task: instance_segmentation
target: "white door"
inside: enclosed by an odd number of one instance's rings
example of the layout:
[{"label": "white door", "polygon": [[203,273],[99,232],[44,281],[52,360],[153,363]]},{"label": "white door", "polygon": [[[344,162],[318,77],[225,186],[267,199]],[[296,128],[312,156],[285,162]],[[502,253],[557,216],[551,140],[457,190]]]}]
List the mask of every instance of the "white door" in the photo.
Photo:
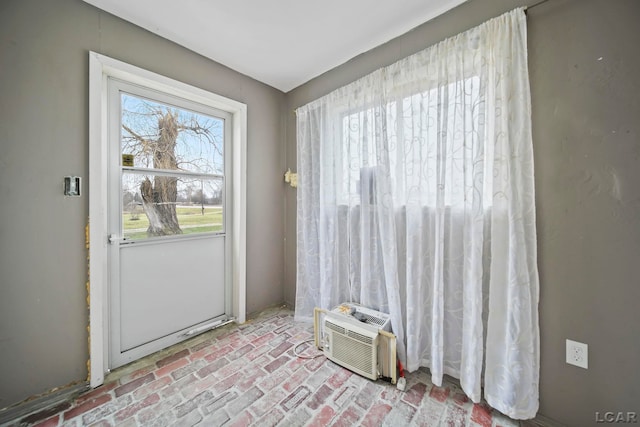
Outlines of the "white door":
[{"label": "white door", "polygon": [[109,365],[114,368],[176,343],[225,320],[231,311],[230,231],[231,175],[230,115],[216,109],[109,77],[108,86],[109,138],[108,197],[109,326],[110,330]]}]

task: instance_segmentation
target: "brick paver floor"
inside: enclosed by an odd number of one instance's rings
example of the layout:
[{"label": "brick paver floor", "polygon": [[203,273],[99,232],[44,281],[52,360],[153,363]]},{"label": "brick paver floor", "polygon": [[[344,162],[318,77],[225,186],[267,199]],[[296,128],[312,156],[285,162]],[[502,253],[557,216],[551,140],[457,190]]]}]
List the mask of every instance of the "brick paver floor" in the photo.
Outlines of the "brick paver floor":
[{"label": "brick paver floor", "polygon": [[[381,380],[371,381],[340,367],[322,356],[311,359],[296,357],[293,346],[313,337],[312,326],[295,322],[291,310],[280,307],[266,310],[254,319],[242,325],[231,324],[203,334],[113,371],[106,377],[104,385],[56,407],[33,414],[11,425],[36,425],[40,427],[69,426],[309,426],[464,426],[483,427],[538,426],[536,422],[517,422],[492,409],[484,403],[472,404],[453,379],[449,379],[440,388],[431,383],[426,368],[407,374],[406,392],[398,391],[395,386]],[[311,344],[302,344],[297,350],[304,355],[319,354]]]}]

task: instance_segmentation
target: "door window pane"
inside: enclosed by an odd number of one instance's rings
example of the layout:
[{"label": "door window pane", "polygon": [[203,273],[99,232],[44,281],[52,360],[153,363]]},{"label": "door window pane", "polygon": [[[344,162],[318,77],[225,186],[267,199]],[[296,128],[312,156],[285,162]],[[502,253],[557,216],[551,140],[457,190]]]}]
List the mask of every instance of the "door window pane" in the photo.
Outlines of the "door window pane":
[{"label": "door window pane", "polygon": [[121,97],[122,118],[121,141],[121,151],[123,155],[133,155],[133,167],[169,170],[178,170],[206,174],[224,175],[224,119],[214,117],[154,101],[122,92]]},{"label": "door window pane", "polygon": [[144,174],[124,171],[122,177],[122,234],[126,240],[139,240],[155,237],[214,232],[220,233],[224,232],[224,219],[223,198],[224,180],[220,178],[207,179],[154,174]]}]

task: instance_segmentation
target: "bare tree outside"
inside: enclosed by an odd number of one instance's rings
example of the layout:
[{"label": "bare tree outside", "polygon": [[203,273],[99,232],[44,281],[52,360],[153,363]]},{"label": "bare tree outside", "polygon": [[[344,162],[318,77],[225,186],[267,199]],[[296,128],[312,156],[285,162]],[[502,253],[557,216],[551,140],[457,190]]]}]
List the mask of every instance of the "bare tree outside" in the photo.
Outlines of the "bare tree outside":
[{"label": "bare tree outside", "polygon": [[[205,214],[204,201],[206,197],[212,198],[221,185],[221,180],[192,178],[186,174],[182,177],[175,174],[162,174],[163,171],[180,171],[217,176],[222,176],[224,171],[223,140],[223,120],[175,107],[136,97],[122,93],[122,129],[121,133],[122,153],[133,155],[135,167],[156,170],[144,175],[135,175],[133,192],[137,193],[148,221],[147,236],[162,236],[182,234],[183,230],[178,219],[177,207],[179,200],[191,200],[195,195],[192,191],[197,189],[202,200],[202,214]],[[128,197],[135,199],[135,195]]]}]

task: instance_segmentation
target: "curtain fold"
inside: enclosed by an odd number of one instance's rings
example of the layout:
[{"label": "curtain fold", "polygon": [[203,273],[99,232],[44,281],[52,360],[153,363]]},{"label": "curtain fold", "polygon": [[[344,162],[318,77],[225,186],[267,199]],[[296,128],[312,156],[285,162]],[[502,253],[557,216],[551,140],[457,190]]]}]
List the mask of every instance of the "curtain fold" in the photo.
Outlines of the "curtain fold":
[{"label": "curtain fold", "polygon": [[538,408],[539,355],[538,294],[533,166],[525,11],[517,9],[377,71],[297,109],[298,178],[296,319],[311,320],[314,306],[330,309],[342,302],[355,302],[391,314],[393,331],[398,338],[398,355],[410,372],[422,366],[429,367],[434,384],[441,385],[444,374],[458,378],[466,394],[476,403],[484,396],[490,405],[515,419],[534,418]]}]

